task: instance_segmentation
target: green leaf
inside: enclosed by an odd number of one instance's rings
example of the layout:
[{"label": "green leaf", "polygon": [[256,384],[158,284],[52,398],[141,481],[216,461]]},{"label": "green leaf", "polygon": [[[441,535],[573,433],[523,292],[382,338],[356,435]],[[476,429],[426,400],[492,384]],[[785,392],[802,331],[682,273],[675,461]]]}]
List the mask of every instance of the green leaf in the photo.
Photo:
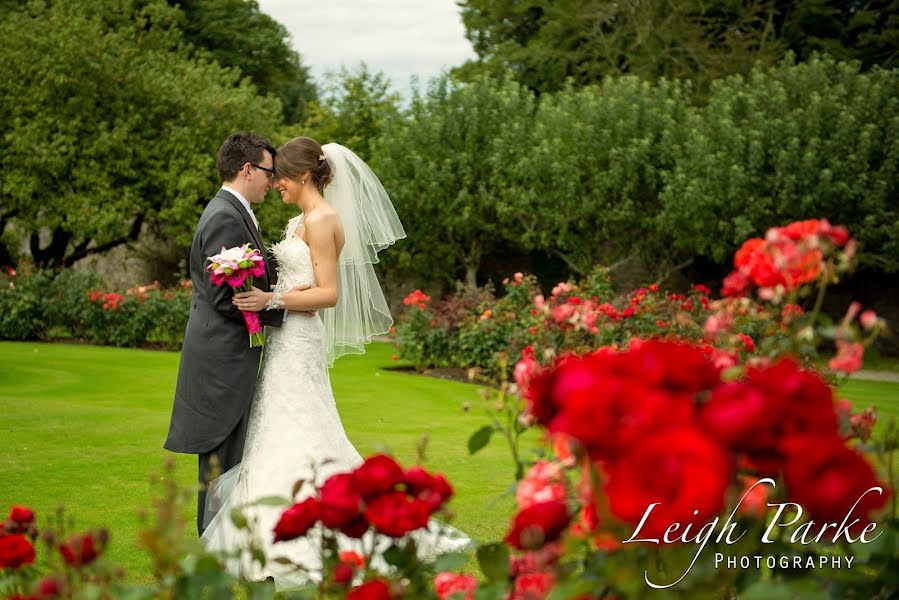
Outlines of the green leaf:
[{"label": "green leaf", "polygon": [[386,562],[391,565],[403,569],[414,560],[414,546],[410,547],[402,547],[396,544],[392,544],[383,554],[383,557]]},{"label": "green leaf", "polygon": [[254,559],[256,561],[260,564],[261,567],[265,567],[267,562],[267,558],[265,552],[261,548],[257,547],[253,547],[251,552]]},{"label": "green leaf", "polygon": [[495,582],[504,582],[508,580],[510,568],[509,563],[509,551],[507,545],[500,543],[494,543],[485,545],[479,547],[477,551],[477,557],[480,568],[490,581]]},{"label": "green leaf", "polygon": [[279,496],[266,496],[254,501],[249,505],[254,506],[267,506],[274,507],[287,506],[291,505],[291,501],[289,499]]},{"label": "green leaf", "polygon": [[500,583],[495,583],[478,587],[475,591],[474,596],[474,600],[503,600],[506,596],[508,585]]},{"label": "green leaf", "polygon": [[230,515],[231,520],[234,525],[239,529],[246,529],[248,526],[247,518],[243,513],[241,507],[236,507],[231,510]]},{"label": "green leaf", "polygon": [[495,430],[492,425],[485,425],[470,436],[468,443],[468,449],[470,454],[474,454],[486,446],[489,442]]},{"label": "green leaf", "polygon": [[260,582],[254,582],[249,588],[248,600],[270,600],[274,597],[275,591],[274,582],[270,580],[265,580]]},{"label": "green leaf", "polygon": [[433,564],[433,570],[439,573],[448,571],[453,572],[457,571],[463,568],[468,561],[469,555],[463,552],[452,552],[448,553],[442,554],[436,558]]}]

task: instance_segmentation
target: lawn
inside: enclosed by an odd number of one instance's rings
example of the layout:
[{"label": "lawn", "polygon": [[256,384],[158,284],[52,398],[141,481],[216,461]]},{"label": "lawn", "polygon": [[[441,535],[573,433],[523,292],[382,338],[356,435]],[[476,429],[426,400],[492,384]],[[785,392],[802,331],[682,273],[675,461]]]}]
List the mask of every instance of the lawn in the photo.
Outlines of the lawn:
[{"label": "lawn", "polygon": [[[72,345],[55,345],[0,342],[0,408],[3,448],[0,454],[0,512],[14,502],[33,506],[40,516],[49,517],[62,502],[79,527],[108,526],[113,534],[109,557],[123,565],[136,582],[150,579],[149,562],[137,545],[137,511],[148,504],[151,473],[159,473],[166,456],[177,457],[176,476],[184,486],[195,485],[196,456],[171,454],[161,448],[167,431],[179,357],[177,353]],[[508,452],[495,442],[473,457],[466,453],[469,434],[485,423],[476,386],[381,369],[392,365],[392,346],[374,342],[366,355],[341,358],[332,370],[333,390],[349,437],[363,456],[386,448],[404,464],[412,464],[421,435],[428,434],[427,467],[445,473],[456,489],[454,524],[478,539],[496,539],[503,534],[515,501],[508,497],[496,501],[511,485],[514,474]],[[476,407],[468,415],[461,408],[466,401]]]},{"label": "lawn", "polygon": [[[113,534],[109,555],[125,567],[133,581],[145,581],[150,577],[149,562],[137,545],[137,512],[148,503],[152,473],[158,473],[166,456],[177,456],[176,477],[186,487],[195,482],[196,458],[191,455],[172,455],[161,448],[167,429],[178,363],[177,353],[71,345],[53,345],[0,342],[0,412],[3,450],[0,454],[0,512],[14,502],[32,506],[46,519],[61,502],[79,527],[108,526]],[[349,356],[338,361],[332,372],[333,389],[348,435],[363,455],[386,448],[406,464],[414,461],[416,445],[423,434],[428,434],[427,466],[446,474],[456,489],[454,524],[477,539],[497,539],[505,530],[514,501],[503,496],[512,482],[513,470],[507,451],[496,440],[473,458],[466,453],[468,435],[487,421],[479,407],[477,386],[384,370],[392,365],[390,345],[374,343],[365,356]],[[856,406],[877,405],[881,417],[876,432],[890,416],[899,419],[899,383],[850,381],[841,386],[840,395],[851,399]],[[461,408],[466,401],[476,407],[467,415]]]}]

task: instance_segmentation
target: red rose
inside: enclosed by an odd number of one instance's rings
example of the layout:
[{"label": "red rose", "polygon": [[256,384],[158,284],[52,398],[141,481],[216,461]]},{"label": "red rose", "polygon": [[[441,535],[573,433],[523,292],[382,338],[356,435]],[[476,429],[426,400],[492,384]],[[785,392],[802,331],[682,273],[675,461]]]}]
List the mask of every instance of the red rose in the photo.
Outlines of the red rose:
[{"label": "red rose", "polygon": [[325,526],[336,529],[344,527],[362,515],[363,505],[363,498],[356,488],[353,475],[349,473],[340,473],[331,476],[323,485],[320,491],[320,519]]},{"label": "red rose", "polygon": [[850,240],[850,235],[847,228],[844,226],[832,226],[825,220],[822,222],[826,224],[826,227],[822,227],[821,233],[829,238],[834,245],[839,246],[845,246]]},{"label": "red rose", "polygon": [[316,499],[310,497],[288,508],[281,516],[273,530],[274,534],[274,542],[287,541],[303,536],[319,519],[321,513],[319,503]]},{"label": "red rose", "polygon": [[750,384],[757,386],[766,394],[779,397],[784,410],[781,428],[785,434],[804,433],[815,433],[826,434],[838,432],[838,423],[834,406],[833,391],[816,372],[801,369],[795,361],[785,358],[770,366],[750,370],[747,379]]},{"label": "red rose", "polygon": [[526,393],[529,411],[541,425],[548,426],[566,400],[571,394],[590,389],[597,383],[601,374],[591,366],[593,360],[592,355],[585,357],[566,356],[559,360],[552,368],[538,373],[531,380]]},{"label": "red rose", "polygon": [[509,600],[544,600],[549,594],[556,582],[555,576],[552,573],[544,572],[538,573],[530,573],[522,575],[516,578],[512,592],[509,597]]},{"label": "red rose", "polygon": [[354,551],[348,550],[346,551],[341,551],[338,556],[340,562],[345,563],[358,568],[365,568],[365,557]]},{"label": "red rose", "polygon": [[512,528],[506,536],[505,541],[509,544],[521,550],[530,550],[540,548],[545,544],[558,539],[571,520],[566,504],[560,501],[554,500],[547,502],[539,503],[522,510],[514,517]]},{"label": "red rose", "polygon": [[365,515],[367,519],[379,532],[392,537],[401,537],[407,533],[426,526],[430,512],[428,507],[425,503],[409,498],[405,492],[392,492],[375,498],[369,505]]},{"label": "red rose", "polygon": [[335,567],[332,574],[333,581],[338,585],[344,586],[349,584],[352,579],[355,571],[351,565],[344,563],[338,563]]},{"label": "red rose", "polygon": [[714,390],[708,403],[702,408],[701,419],[706,431],[735,450],[751,451],[756,450],[764,451],[773,448],[777,441],[778,424],[783,413],[782,398],[779,394],[766,393],[758,387],[746,382],[735,382],[724,383]]},{"label": "red rose", "polygon": [[555,568],[564,551],[561,542],[556,542],[548,543],[538,550],[534,551],[529,551],[510,555],[509,564],[509,569],[510,577],[514,579],[526,574],[546,572]]},{"label": "red rose", "polygon": [[33,545],[24,535],[17,534],[0,537],[0,568],[16,568],[33,563],[35,558],[35,551]]},{"label": "red rose", "polygon": [[820,237],[827,237],[835,246],[843,246],[849,241],[849,233],[845,226],[832,226],[827,219],[800,221],[792,223],[786,226],[774,229],[778,234],[789,238],[793,240],[800,241],[804,240],[810,243],[815,243],[811,238]]},{"label": "red rose", "polygon": [[442,474],[433,475],[419,467],[413,467],[406,472],[405,477],[406,488],[409,493],[428,506],[430,513],[436,512],[454,493],[453,488]]},{"label": "red rose", "polygon": [[567,490],[564,484],[564,476],[562,464],[542,460],[538,460],[519,483],[516,492],[516,499],[520,508],[526,508],[534,504],[551,500],[565,501],[567,497]]},{"label": "red rose", "polygon": [[805,507],[816,522],[841,523],[864,492],[875,486],[884,488],[883,493],[872,491],[864,495],[847,520],[851,523],[856,517],[860,521],[850,530],[857,535],[871,520],[869,514],[885,506],[890,494],[889,488],[878,480],[870,465],[861,454],[845,446],[844,442],[836,435],[826,438],[816,435],[803,435],[791,438],[783,444],[786,458],[783,470],[789,498]]},{"label": "red rose", "polygon": [[836,435],[839,430],[832,390],[816,372],[801,369],[793,359],[785,358],[772,365],[749,368],[745,381],[725,384],[715,390],[709,402],[702,410],[702,421],[709,433],[732,448],[749,453],[749,462],[763,475],[776,475],[781,461],[781,443],[790,436],[806,433],[813,433],[826,437]]},{"label": "red rose", "polygon": [[742,297],[746,295],[750,286],[750,282],[746,274],[738,270],[731,273],[724,279],[721,294],[725,297]]},{"label": "red rose", "polygon": [[640,530],[640,538],[659,538],[673,523],[701,525],[705,523],[723,508],[725,493],[733,473],[733,462],[726,451],[700,431],[692,427],[683,427],[662,432],[646,438],[612,464],[605,489],[611,512],[625,522],[636,524],[640,522],[650,505],[656,503]]},{"label": "red rose", "polygon": [[617,370],[637,381],[673,393],[693,394],[710,389],[720,382],[720,372],[708,359],[698,346],[674,341],[649,340],[634,350],[617,355]]},{"label": "red rose", "polygon": [[737,514],[743,515],[759,519],[764,519],[768,509],[767,503],[768,501],[769,491],[767,485],[757,485],[760,478],[742,475],[739,478],[743,488],[740,492],[739,497],[743,499],[740,505],[737,509]]},{"label": "red rose", "polygon": [[346,596],[346,600],[390,600],[390,586],[386,581],[379,579],[374,579],[353,588]]},{"label": "red rose", "polygon": [[865,349],[864,345],[860,343],[836,340],[837,354],[829,361],[828,366],[831,370],[838,371],[849,374],[859,370],[862,366]]},{"label": "red rose", "polygon": [[65,579],[59,576],[47,576],[40,581],[36,590],[38,597],[43,598],[53,598],[61,595],[66,583]]},{"label": "red rose", "polygon": [[34,513],[30,508],[14,505],[11,509],[9,519],[17,523],[24,524],[28,524],[33,522],[35,517]]},{"label": "red rose", "polygon": [[817,236],[821,227],[821,222],[815,219],[800,221],[794,222],[782,227],[774,228],[779,234],[796,241],[800,241],[807,238]]},{"label": "red rose", "polygon": [[383,454],[377,454],[366,459],[364,463],[353,472],[353,482],[356,489],[365,499],[390,491],[404,481],[404,473],[402,467],[392,458]]},{"label": "red rose", "polygon": [[529,346],[524,350],[531,349],[530,355],[526,351],[522,351],[523,357],[516,365],[514,369],[514,379],[520,391],[525,392],[532,378],[540,371],[540,367],[533,354],[533,349]]},{"label": "red rose", "polygon": [[434,580],[435,591],[440,600],[473,600],[474,596],[474,592],[478,586],[478,582],[473,576],[457,574],[449,572],[444,572],[437,575]]},{"label": "red rose", "polygon": [[639,344],[624,352],[617,352],[607,349],[582,357],[567,357],[534,379],[528,392],[531,413],[552,433],[565,433],[579,440],[594,458],[611,458],[649,433],[692,421],[694,417],[694,398],[697,393],[710,389],[720,383],[720,372],[699,347],[678,342],[651,340]]},{"label": "red rose", "polygon": [[340,532],[349,537],[359,539],[368,531],[369,524],[364,515],[360,515],[348,523],[339,528]]},{"label": "red rose", "polygon": [[[817,243],[817,239],[809,238],[804,224],[796,223],[786,228],[776,228],[769,230],[766,239],[754,238],[746,241],[735,255],[734,264],[742,277],[733,274],[725,280],[724,295],[742,295],[751,280],[756,286],[767,288],[782,285],[785,289],[790,290],[817,279],[821,271],[823,254]],[[795,231],[791,231],[789,227],[794,227]]]},{"label": "red rose", "polygon": [[66,543],[60,545],[59,550],[68,565],[78,567],[92,563],[99,555],[101,550],[97,541],[92,533],[86,533],[72,535]]}]

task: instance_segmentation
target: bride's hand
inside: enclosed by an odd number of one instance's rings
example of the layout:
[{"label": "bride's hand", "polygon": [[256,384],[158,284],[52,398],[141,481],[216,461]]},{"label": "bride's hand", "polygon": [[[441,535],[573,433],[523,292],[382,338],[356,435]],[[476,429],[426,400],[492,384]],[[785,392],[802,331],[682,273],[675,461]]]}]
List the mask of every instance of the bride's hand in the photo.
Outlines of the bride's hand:
[{"label": "bride's hand", "polygon": [[249,291],[241,292],[234,295],[232,302],[237,308],[243,311],[254,312],[258,312],[265,309],[267,303],[271,298],[272,294],[254,287]]}]

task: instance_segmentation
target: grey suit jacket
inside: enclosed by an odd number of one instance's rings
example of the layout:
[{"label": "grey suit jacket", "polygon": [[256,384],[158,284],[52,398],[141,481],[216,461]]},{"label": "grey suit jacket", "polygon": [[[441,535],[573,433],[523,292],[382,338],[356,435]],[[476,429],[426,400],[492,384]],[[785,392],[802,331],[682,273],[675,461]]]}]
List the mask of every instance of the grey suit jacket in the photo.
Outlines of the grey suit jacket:
[{"label": "grey suit jacket", "polygon": [[[262,242],[249,214],[234,195],[220,189],[201,215],[192,242],[189,266],[193,292],[192,301],[182,349],[176,389],[168,436],[164,447],[171,451],[197,454],[211,451],[227,437],[248,410],[252,402],[261,355],[261,348],[249,348],[249,338],[241,312],[232,303],[233,291],[227,284],[220,287],[213,285],[205,268],[207,258],[219,252],[222,247],[229,248],[251,242],[254,248],[264,251]],[[266,256],[266,275],[253,280],[256,287],[266,291],[273,282],[275,271],[270,259]],[[263,311],[259,314],[265,324],[277,326],[283,322],[283,311]]]}]

